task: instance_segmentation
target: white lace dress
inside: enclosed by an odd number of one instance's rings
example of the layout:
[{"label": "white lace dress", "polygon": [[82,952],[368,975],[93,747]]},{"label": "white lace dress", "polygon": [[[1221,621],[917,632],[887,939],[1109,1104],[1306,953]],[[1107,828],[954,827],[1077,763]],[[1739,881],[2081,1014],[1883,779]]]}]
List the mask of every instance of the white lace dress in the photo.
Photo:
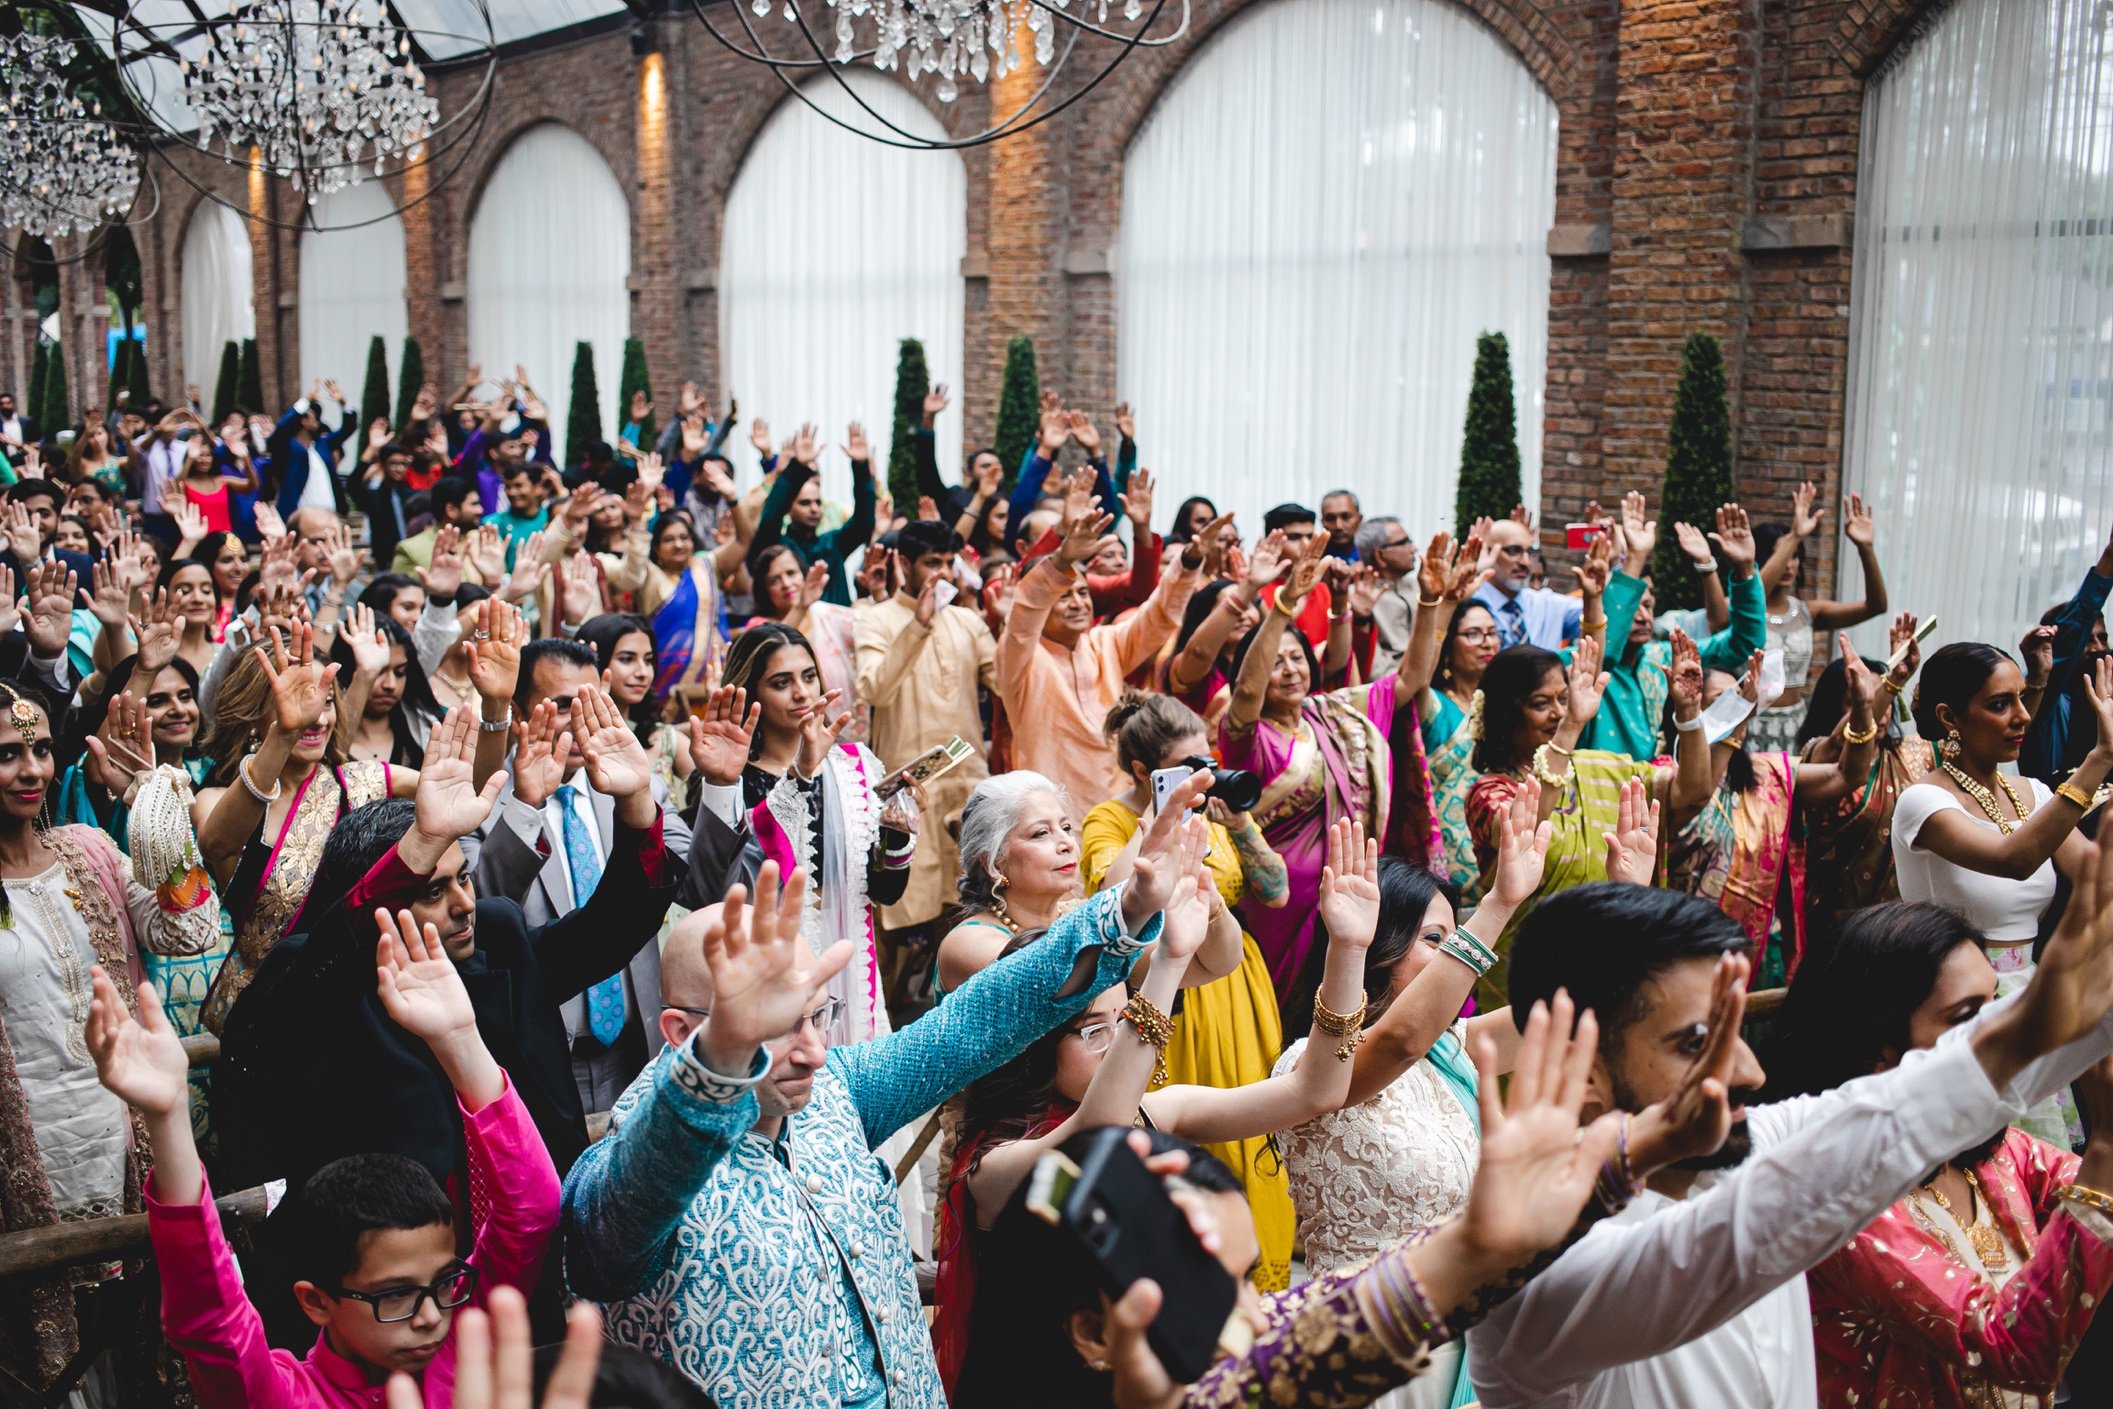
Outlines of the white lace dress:
[{"label": "white lace dress", "polygon": [[[1476,1125],[1437,1069],[1426,1059],[1371,1099],[1278,1134],[1310,1272],[1319,1273],[1366,1261],[1417,1230],[1451,1217],[1464,1206],[1478,1161],[1479,1139]],[[1453,1343],[1435,1357],[1432,1372],[1374,1402],[1383,1409],[1444,1409],[1450,1402],[1460,1349]],[[1285,1049],[1273,1072],[1280,1075],[1293,1069],[1307,1042],[1302,1038]],[[1464,1020],[1448,1032],[1453,1041],[1465,1042]]]}]

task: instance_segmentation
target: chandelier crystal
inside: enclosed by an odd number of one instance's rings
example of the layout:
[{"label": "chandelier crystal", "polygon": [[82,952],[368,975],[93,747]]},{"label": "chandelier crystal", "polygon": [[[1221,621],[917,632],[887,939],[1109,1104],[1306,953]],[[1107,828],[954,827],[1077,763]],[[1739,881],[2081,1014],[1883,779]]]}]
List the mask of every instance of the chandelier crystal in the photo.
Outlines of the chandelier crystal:
[{"label": "chandelier crystal", "polygon": [[[1002,79],[1022,64],[1016,37],[1023,24],[1032,35],[1037,64],[1048,66],[1055,55],[1056,12],[1070,13],[1070,0],[826,0],[836,14],[834,62],[846,65],[860,55],[857,20],[873,18],[873,35],[865,45],[876,68],[892,72],[900,59],[912,81],[928,72],[936,75],[935,96],[950,103],[958,96],[957,78],[965,75],[982,84],[993,75]],[[1106,26],[1111,0],[1085,0],[1078,13],[1082,15],[1097,9],[1097,25]],[[1141,0],[1124,0],[1123,19],[1134,22],[1143,11]],[[755,15],[768,15],[772,0],[750,0]],[[784,19],[797,22],[796,0],[784,0]]]},{"label": "chandelier crystal", "polygon": [[425,77],[413,55],[411,32],[393,22],[382,0],[253,0],[232,10],[227,23],[214,29],[207,52],[182,64],[184,98],[198,121],[197,143],[204,148],[220,144],[230,162],[257,148],[264,166],[306,193],[309,201],[382,172],[387,159],[415,160],[439,121],[439,103],[426,90]]},{"label": "chandelier crystal", "polygon": [[24,32],[0,39],[0,227],[20,229],[40,238],[91,230],[131,209],[141,177],[139,155],[104,117],[98,100],[83,100],[64,71],[78,56],[71,40]]}]

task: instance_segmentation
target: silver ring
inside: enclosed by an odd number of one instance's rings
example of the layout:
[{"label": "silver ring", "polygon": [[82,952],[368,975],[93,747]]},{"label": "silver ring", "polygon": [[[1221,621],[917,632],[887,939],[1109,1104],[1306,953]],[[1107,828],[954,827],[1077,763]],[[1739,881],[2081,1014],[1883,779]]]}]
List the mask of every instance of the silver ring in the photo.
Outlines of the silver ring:
[{"label": "silver ring", "polygon": [[478,630],[473,633],[473,640],[479,642],[487,641],[491,639],[490,632],[483,630]]}]

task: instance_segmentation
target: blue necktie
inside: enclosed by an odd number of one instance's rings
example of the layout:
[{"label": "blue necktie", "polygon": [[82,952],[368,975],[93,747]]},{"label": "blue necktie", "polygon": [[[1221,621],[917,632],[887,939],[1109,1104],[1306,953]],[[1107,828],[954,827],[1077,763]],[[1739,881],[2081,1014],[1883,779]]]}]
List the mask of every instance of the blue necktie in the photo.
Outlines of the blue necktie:
[{"label": "blue necktie", "polygon": [[1526,629],[1523,617],[1523,609],[1515,596],[1506,600],[1502,610],[1504,638],[1503,643],[1506,647],[1520,645],[1526,638]]},{"label": "blue necktie", "polygon": [[[555,795],[561,806],[563,839],[575,910],[586,905],[601,877],[602,867],[586,824],[575,808],[576,790],[569,784],[560,786]],[[615,1045],[625,1024],[625,1007],[621,972],[589,987],[586,993],[589,1032],[605,1047]]]}]

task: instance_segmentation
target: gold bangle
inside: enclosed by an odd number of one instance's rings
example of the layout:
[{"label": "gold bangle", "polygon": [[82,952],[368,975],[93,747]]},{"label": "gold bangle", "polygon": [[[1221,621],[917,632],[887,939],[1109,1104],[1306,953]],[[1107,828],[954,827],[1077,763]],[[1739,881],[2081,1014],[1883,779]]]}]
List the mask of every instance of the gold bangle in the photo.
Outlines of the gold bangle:
[{"label": "gold bangle", "polygon": [[1326,1035],[1345,1039],[1337,1047],[1335,1055],[1339,1062],[1347,1062],[1364,1039],[1363,1026],[1368,1003],[1361,1001],[1355,1012],[1346,1015],[1334,1013],[1315,995],[1312,1026]]},{"label": "gold bangle", "polygon": [[1853,726],[1844,723],[1844,741],[1851,746],[1861,746],[1872,742],[1879,734],[1879,727],[1875,719],[1870,724],[1862,733],[1858,733]]},{"label": "gold bangle", "polygon": [[1435,609],[1443,603],[1444,599],[1442,595],[1440,597],[1432,598],[1427,600],[1419,596],[1415,605],[1420,609],[1426,610]]},{"label": "gold bangle", "polygon": [[1573,750],[1556,745],[1552,740],[1542,747],[1566,759],[1573,757]]},{"label": "gold bangle", "polygon": [[2072,1183],[2056,1190],[2056,1199],[2066,1199],[2096,1210],[2107,1217],[2113,1217],[2113,1196],[2084,1185]]},{"label": "gold bangle", "polygon": [[1281,614],[1289,620],[1297,616],[1299,607],[1295,606],[1288,608],[1285,605],[1287,598],[1281,591],[1271,603],[1271,609]]},{"label": "gold bangle", "polygon": [[1600,621],[1582,623],[1580,628],[1583,635],[1604,635],[1607,628],[1607,621],[1603,617]]},{"label": "gold bangle", "polygon": [[1164,1051],[1173,1034],[1172,1020],[1143,994],[1133,994],[1119,1017],[1129,1022],[1140,1041],[1156,1048],[1158,1053],[1152,1080],[1155,1085],[1165,1084],[1170,1078],[1164,1059]]},{"label": "gold bangle", "polygon": [[2066,799],[2088,813],[2095,804],[2096,799],[2088,795],[2071,781],[2065,780],[2055,788],[2056,796]]},{"label": "gold bangle", "polygon": [[1890,673],[1882,677],[1881,683],[1882,687],[1892,693],[1895,697],[1899,697],[1903,694],[1904,688],[1903,684],[1895,680]]}]

